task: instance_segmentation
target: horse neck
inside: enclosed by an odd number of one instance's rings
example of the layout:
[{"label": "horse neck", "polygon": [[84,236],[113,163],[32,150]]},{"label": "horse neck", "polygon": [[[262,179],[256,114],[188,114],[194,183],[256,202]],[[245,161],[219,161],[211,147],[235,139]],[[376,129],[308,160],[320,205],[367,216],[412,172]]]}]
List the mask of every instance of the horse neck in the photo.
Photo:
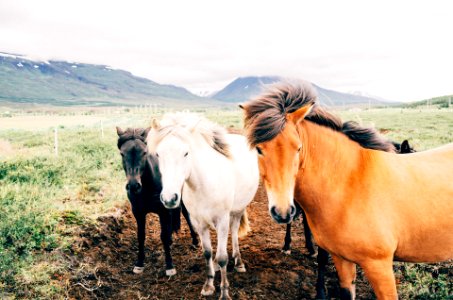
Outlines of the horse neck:
[{"label": "horse neck", "polygon": [[191,151],[191,170],[190,175],[186,181],[187,187],[195,191],[201,192],[204,190],[210,192],[211,187],[204,183],[211,181],[213,176],[217,176],[218,172],[221,172],[222,168],[221,162],[228,159],[208,145],[203,137],[195,136],[190,145]]},{"label": "horse neck", "polygon": [[316,214],[324,212],[326,209],[330,210],[341,209],[344,204],[342,201],[347,198],[350,191],[350,187],[360,184],[361,179],[366,175],[367,166],[369,159],[370,151],[361,147],[343,134],[326,127],[307,121],[302,121],[298,128],[299,134],[303,142],[302,163],[297,179],[295,194],[308,214]]}]

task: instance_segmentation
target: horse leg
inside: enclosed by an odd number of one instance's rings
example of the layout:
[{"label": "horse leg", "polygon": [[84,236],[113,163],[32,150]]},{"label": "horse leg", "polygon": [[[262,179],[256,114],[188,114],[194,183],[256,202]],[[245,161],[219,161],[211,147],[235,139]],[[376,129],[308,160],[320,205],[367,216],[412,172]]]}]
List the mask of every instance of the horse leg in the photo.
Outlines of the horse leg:
[{"label": "horse leg", "polygon": [[203,250],[203,254],[205,258],[206,262],[206,267],[207,279],[205,283],[201,292],[202,296],[208,296],[212,295],[215,291],[214,283],[214,277],[215,273],[214,268],[212,257],[212,252],[211,239],[209,229],[205,226],[200,230],[198,230],[201,239]]},{"label": "horse leg", "polygon": [[305,213],[301,208],[301,214],[302,212],[304,231],[305,241],[306,247],[309,252],[309,255],[312,256],[316,255],[316,251],[313,244],[311,230],[308,224],[307,218]]},{"label": "horse leg", "polygon": [[284,243],[284,245],[282,249],[283,252],[288,255],[291,254],[290,243],[291,245],[291,223],[288,223],[286,226],[286,233]]},{"label": "horse leg", "polygon": [[192,247],[195,249],[197,249],[199,244],[197,235],[193,227],[192,223],[190,219],[190,216],[183,202],[181,202],[182,209],[182,213],[189,227],[190,233],[192,240]]},{"label": "horse leg", "polygon": [[318,248],[317,262],[318,264],[318,273],[316,285],[316,299],[327,299],[326,297],[325,278],[326,268],[328,261],[329,255],[327,251],[319,247]]},{"label": "horse leg", "polygon": [[340,299],[355,299],[355,286],[354,282],[356,278],[356,264],[346,260],[336,255],[332,255],[332,256],[339,279],[340,285]]},{"label": "horse leg", "polygon": [[361,265],[376,295],[377,299],[393,300],[398,298],[395,279],[393,271],[393,262],[392,258],[387,258],[389,259],[375,260],[368,261]]},{"label": "horse leg", "polygon": [[242,217],[242,214],[238,215],[232,215],[231,218],[231,229],[232,251],[232,255],[234,262],[236,271],[241,273],[246,272],[246,269],[241,257],[239,246],[238,235],[238,231],[240,226],[240,222]]},{"label": "horse leg", "polygon": [[221,294],[219,299],[225,300],[226,299],[231,299],[229,295],[229,283],[227,277],[227,270],[228,256],[227,249],[228,237],[230,221],[229,216],[220,220],[216,227],[217,235],[217,243],[216,260],[220,268],[221,276],[221,282],[220,286],[221,290]]},{"label": "horse leg", "polygon": [[164,215],[159,214],[159,217],[161,229],[161,233],[160,237],[163,244],[165,254],[166,274],[168,276],[172,276],[176,274],[176,270],[173,265],[171,253],[172,236],[171,219],[170,215],[168,214],[162,214]]},{"label": "horse leg", "polygon": [[146,221],[146,214],[135,214],[134,212],[134,216],[136,220],[137,225],[137,229],[138,249],[139,247],[138,254],[138,258],[135,264],[133,271],[133,273],[138,274],[139,274],[143,273],[144,269],[144,261],[145,257],[144,250],[145,239]]}]

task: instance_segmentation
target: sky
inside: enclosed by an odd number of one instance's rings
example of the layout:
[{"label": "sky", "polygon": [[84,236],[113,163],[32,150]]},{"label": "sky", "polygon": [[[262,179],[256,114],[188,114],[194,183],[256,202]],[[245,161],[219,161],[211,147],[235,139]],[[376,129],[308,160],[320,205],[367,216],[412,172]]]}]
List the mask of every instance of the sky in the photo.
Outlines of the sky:
[{"label": "sky", "polygon": [[350,1],[295,1],[214,0],[166,1],[64,0],[0,0],[0,52],[22,54],[41,60],[61,60],[108,65],[160,83],[182,86],[194,92],[214,91],[220,89],[238,77],[271,75],[308,80],[322,87],[344,92],[356,91],[390,100],[405,101],[419,100],[453,93],[453,1]]}]

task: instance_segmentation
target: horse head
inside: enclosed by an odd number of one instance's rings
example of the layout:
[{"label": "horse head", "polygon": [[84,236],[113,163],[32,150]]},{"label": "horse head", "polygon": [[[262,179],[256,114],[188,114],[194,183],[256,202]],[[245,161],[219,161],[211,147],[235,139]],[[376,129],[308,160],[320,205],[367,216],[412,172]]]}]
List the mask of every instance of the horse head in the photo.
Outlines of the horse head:
[{"label": "horse head", "polygon": [[[294,204],[294,191],[297,175],[303,162],[304,145],[297,131],[297,126],[311,111],[316,95],[311,86],[305,84],[296,91],[292,90],[293,85],[279,86],[267,93],[240,106],[245,111],[245,126],[249,143],[253,147],[255,147],[258,153],[259,166],[268,198],[270,215],[279,223],[290,223],[296,214],[296,208]],[[298,107],[288,107],[287,98],[303,98],[307,101]]]},{"label": "horse head", "polygon": [[127,179],[126,189],[129,195],[139,194],[142,189],[142,177],[146,167],[147,166],[148,154],[146,143],[146,138],[150,129],[150,128],[145,129],[141,128],[130,128],[123,130],[117,126],[118,142],[118,148],[122,157],[122,163]]},{"label": "horse head", "polygon": [[181,201],[182,190],[184,183],[190,174],[191,159],[190,154],[190,144],[185,136],[189,134],[187,129],[177,125],[171,125],[163,126],[158,122],[153,119],[152,128],[152,132],[149,138],[150,151],[156,156],[158,160],[162,183],[162,190],[160,195],[160,199],[164,206],[169,209],[179,208]]}]

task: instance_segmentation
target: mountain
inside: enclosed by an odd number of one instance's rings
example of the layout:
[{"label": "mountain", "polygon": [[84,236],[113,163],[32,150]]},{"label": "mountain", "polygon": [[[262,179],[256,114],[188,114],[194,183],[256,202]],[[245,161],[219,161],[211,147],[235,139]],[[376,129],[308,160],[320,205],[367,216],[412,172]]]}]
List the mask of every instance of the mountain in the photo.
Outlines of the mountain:
[{"label": "mountain", "polygon": [[0,52],[0,102],[49,104],[54,105],[109,105],[116,104],[120,105],[135,104],[160,104],[184,102],[209,102],[208,100],[194,95],[184,88],[171,85],[163,85],[147,79],[138,77],[126,71],[114,69],[104,65],[73,63],[62,61],[36,61],[20,55],[13,55]]},{"label": "mountain", "polygon": [[[243,102],[259,94],[262,90],[264,85],[273,83],[282,80],[282,78],[277,76],[269,76],[259,77],[252,76],[248,77],[242,77],[238,78],[229,84],[223,89],[211,96],[211,98],[227,102]],[[313,85],[317,90],[319,99],[322,104],[330,106],[345,106],[386,105],[393,104],[392,102],[388,102],[374,97],[339,92],[323,88],[313,84]]]}]

